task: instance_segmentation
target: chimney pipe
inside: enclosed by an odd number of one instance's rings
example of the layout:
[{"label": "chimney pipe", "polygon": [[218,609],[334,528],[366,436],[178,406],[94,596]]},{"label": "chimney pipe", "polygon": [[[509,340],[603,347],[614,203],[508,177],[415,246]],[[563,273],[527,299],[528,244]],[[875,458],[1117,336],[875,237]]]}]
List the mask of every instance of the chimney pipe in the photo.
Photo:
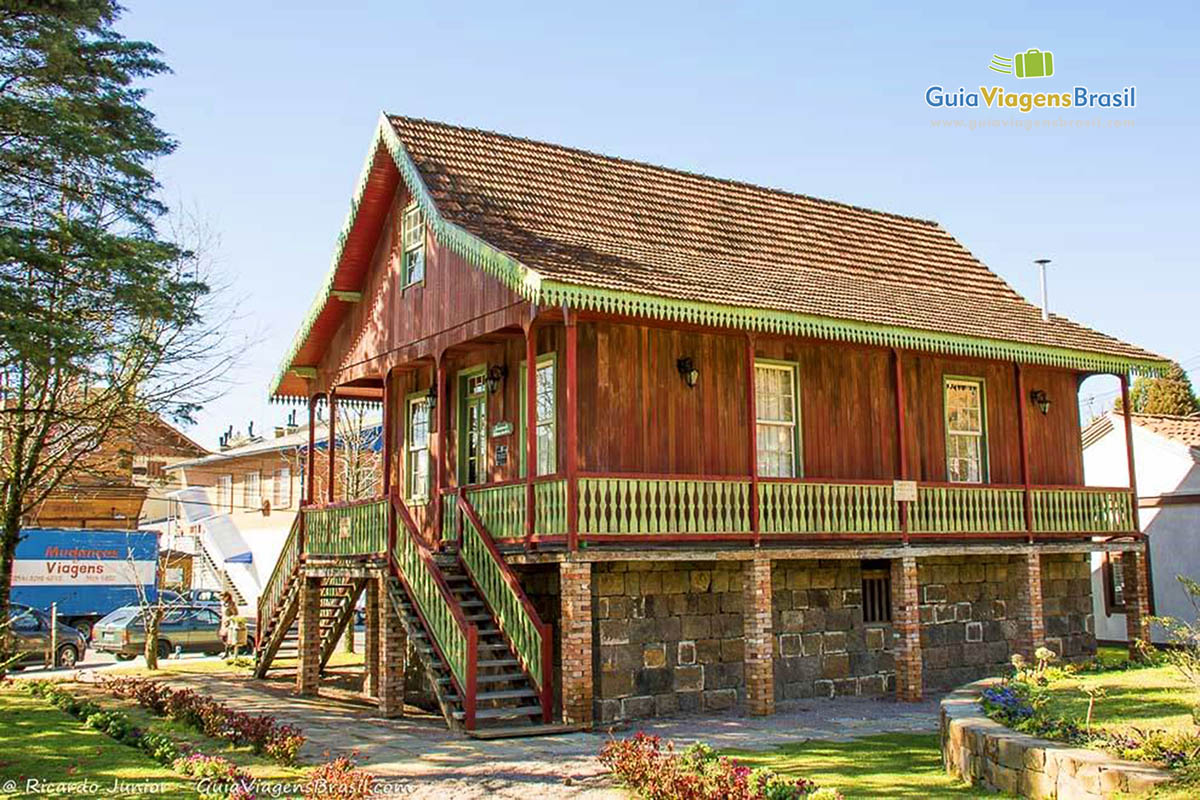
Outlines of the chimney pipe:
[{"label": "chimney pipe", "polygon": [[1047,323],[1050,318],[1048,303],[1047,272],[1047,266],[1051,263],[1051,259],[1041,258],[1033,262],[1039,266],[1040,272],[1041,295],[1042,320]]}]

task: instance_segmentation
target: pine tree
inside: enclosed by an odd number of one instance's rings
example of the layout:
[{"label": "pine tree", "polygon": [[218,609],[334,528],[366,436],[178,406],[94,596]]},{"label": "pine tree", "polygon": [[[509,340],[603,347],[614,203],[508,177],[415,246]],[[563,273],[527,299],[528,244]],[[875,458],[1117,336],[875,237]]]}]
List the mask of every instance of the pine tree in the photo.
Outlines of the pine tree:
[{"label": "pine tree", "polygon": [[216,374],[204,359],[213,354],[214,330],[203,327],[209,289],[192,254],[158,231],[164,211],[150,164],[175,149],[173,140],[157,127],[138,83],[168,70],[152,44],[124,39],[113,27],[122,9],[110,0],[61,0],[36,3],[0,1],[0,420],[0,619],[7,619],[14,554],[24,516],[82,465],[101,442],[128,434],[148,413],[184,420],[196,409],[199,387]]},{"label": "pine tree", "polygon": [[[1130,400],[1134,413],[1187,416],[1200,413],[1200,401],[1193,390],[1189,377],[1179,364],[1173,364],[1164,375],[1157,377],[1143,377],[1136,379],[1130,389]],[[1123,409],[1123,405],[1119,397],[1114,407],[1119,414]]]}]

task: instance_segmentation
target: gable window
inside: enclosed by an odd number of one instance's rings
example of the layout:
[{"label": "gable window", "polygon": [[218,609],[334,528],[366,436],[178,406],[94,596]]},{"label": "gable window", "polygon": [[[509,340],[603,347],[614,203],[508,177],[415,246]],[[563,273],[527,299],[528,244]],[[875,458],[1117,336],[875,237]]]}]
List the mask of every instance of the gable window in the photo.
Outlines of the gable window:
[{"label": "gable window", "polygon": [[864,623],[882,623],[891,622],[892,618],[890,567],[886,561],[863,561],[862,565],[861,580],[863,616]]},{"label": "gable window", "polygon": [[945,426],[947,461],[947,478],[949,482],[964,483],[980,483],[987,480],[986,410],[985,388],[983,379],[945,377],[944,382]]},{"label": "gable window", "polygon": [[260,508],[262,504],[262,498],[259,472],[254,471],[245,473],[243,488],[243,507],[247,510],[254,510]]},{"label": "gable window", "polygon": [[423,211],[416,204],[412,204],[404,212],[402,218],[402,263],[403,285],[406,287],[410,285],[423,282],[425,277],[425,223]]},{"label": "gable window", "polygon": [[216,503],[218,510],[225,510],[232,511],[233,491],[233,475],[218,475],[217,484],[217,501]]},{"label": "gable window", "polygon": [[[556,401],[555,356],[552,352],[538,357],[535,379],[536,404],[537,469],[535,475],[549,475],[557,472],[556,446]],[[520,410],[523,434],[528,429],[527,414],[525,365],[523,363],[521,369]],[[521,451],[521,474],[525,474],[525,462],[526,452],[523,439]]]},{"label": "gable window", "polygon": [[799,473],[799,441],[796,368],[794,364],[760,362],[755,362],[755,388],[757,463],[759,475],[765,477],[797,477]]},{"label": "gable window", "polygon": [[408,403],[406,461],[406,492],[409,500],[424,501],[428,499],[429,491],[429,460],[430,420],[428,395],[423,393],[410,396]]},{"label": "gable window", "polygon": [[272,503],[275,508],[286,508],[290,506],[291,502],[291,476],[289,467],[282,467],[275,470],[273,478],[273,492]]}]

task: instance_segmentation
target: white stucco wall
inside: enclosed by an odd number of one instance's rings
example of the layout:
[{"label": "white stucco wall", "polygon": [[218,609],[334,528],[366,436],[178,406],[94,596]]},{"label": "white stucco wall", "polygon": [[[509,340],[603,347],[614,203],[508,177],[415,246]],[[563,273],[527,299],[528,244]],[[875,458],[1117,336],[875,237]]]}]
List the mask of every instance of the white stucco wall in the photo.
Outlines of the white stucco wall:
[{"label": "white stucco wall", "polygon": [[[1197,613],[1176,578],[1181,573],[1200,581],[1200,505],[1176,505],[1140,509],[1140,522],[1149,539],[1155,609],[1156,615],[1195,619]],[[1135,424],[1133,430],[1135,463],[1139,495],[1143,497],[1185,492],[1200,492],[1200,468],[1188,447],[1145,430]],[[1084,450],[1085,484],[1097,486],[1127,486],[1127,463],[1123,420],[1114,417],[1113,430]],[[1096,637],[1101,640],[1124,641],[1126,637],[1125,614],[1105,615],[1102,554],[1092,555],[1092,574]],[[1157,642],[1165,641],[1162,632],[1156,625],[1152,637]]]}]

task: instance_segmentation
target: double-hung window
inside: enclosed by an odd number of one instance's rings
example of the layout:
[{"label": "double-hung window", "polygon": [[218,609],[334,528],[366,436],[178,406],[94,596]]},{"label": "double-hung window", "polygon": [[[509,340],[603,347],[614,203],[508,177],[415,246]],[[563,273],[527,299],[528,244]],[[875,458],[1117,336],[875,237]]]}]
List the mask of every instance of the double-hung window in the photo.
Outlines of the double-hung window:
[{"label": "double-hung window", "polygon": [[219,511],[232,511],[233,493],[233,476],[229,474],[217,476],[217,507]]},{"label": "double-hung window", "polygon": [[275,470],[273,478],[273,506],[276,508],[288,508],[291,503],[291,482],[290,467],[280,467]]},{"label": "double-hung window", "polygon": [[985,387],[983,379],[946,377],[944,382],[945,425],[947,460],[947,478],[949,482],[964,483],[981,483],[987,480],[986,406]]},{"label": "double-hung window", "polygon": [[756,437],[758,474],[763,477],[796,477],[800,474],[798,413],[796,368],[794,364],[755,362]]},{"label": "double-hung window", "polygon": [[407,437],[406,490],[409,501],[427,501],[429,494],[429,461],[430,427],[429,399],[426,394],[411,396],[408,402]]},{"label": "double-hung window", "polygon": [[253,471],[245,473],[243,487],[243,506],[245,510],[253,510],[262,506],[262,498],[260,480],[261,480],[259,471]]},{"label": "double-hung window", "polygon": [[[556,399],[555,358],[553,352],[538,357],[535,377],[536,409],[537,475],[553,475],[557,470],[556,447]],[[520,411],[523,431],[528,431],[526,394],[527,388],[525,365],[521,367],[521,404]],[[522,474],[524,474],[526,451],[522,445],[521,460]]]},{"label": "double-hung window", "polygon": [[406,287],[410,285],[423,282],[425,277],[425,224],[424,213],[418,205],[412,204],[404,212],[402,216],[402,263],[403,285]]}]

